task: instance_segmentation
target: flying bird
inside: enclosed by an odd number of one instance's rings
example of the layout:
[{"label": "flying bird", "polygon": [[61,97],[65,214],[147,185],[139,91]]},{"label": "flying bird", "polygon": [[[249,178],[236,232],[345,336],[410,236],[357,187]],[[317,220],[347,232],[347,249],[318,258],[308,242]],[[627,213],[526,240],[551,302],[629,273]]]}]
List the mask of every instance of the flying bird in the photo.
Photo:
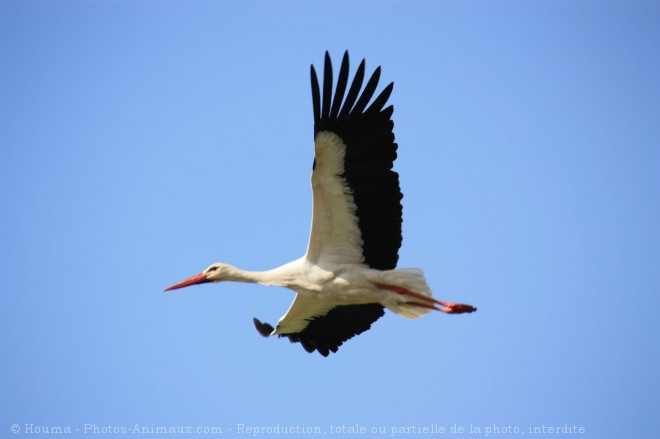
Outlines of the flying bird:
[{"label": "flying bird", "polygon": [[402,196],[397,173],[392,169],[397,153],[392,119],[393,105],[385,106],[393,89],[393,83],[388,84],[372,102],[380,76],[380,67],[376,68],[364,88],[365,64],[364,58],[349,83],[349,52],[344,54],[333,94],[333,70],[330,57],[326,51],[322,91],[313,64],[311,68],[315,155],[311,178],[313,197],[312,223],[307,251],[301,258],[269,271],[246,271],[224,263],[214,263],[200,273],[165,289],[167,291],[203,283],[227,281],[246,282],[290,288],[297,293],[288,310],[275,326],[253,319],[257,331],[263,336],[287,337],[291,342],[300,343],[308,353],[317,351],[324,356],[336,352],[343,342],[367,330],[383,315],[385,307],[404,318],[415,319],[433,310],[454,314],[474,312],[476,308],[470,305],[442,301],[434,298],[421,270],[415,268],[395,269],[402,240]]}]

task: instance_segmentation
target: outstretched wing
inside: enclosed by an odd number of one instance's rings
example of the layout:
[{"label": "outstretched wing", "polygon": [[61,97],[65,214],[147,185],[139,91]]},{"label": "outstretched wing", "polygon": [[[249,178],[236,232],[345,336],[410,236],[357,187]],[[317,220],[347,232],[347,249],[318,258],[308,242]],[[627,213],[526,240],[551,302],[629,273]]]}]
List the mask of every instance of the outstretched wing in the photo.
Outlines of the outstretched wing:
[{"label": "outstretched wing", "polygon": [[393,83],[389,84],[367,108],[377,86],[380,75],[380,66],[376,69],[361,93],[365,67],[364,59],[360,64],[344,100],[344,95],[348,87],[349,53],[344,54],[334,96],[332,96],[333,75],[330,57],[326,51],[322,102],[315,68],[311,66],[311,75],[314,115],[315,157],[312,175],[313,203],[313,218],[306,258],[317,264],[332,263],[363,263],[374,269],[393,269],[396,265],[402,238],[401,230],[402,218],[401,192],[397,173],[392,170],[397,148],[393,135],[392,106],[383,109],[393,89]]},{"label": "outstretched wing", "polygon": [[[392,170],[397,148],[393,135],[392,106],[384,108],[393,88],[392,82],[367,107],[376,90],[380,74],[380,66],[376,69],[362,91],[366,61],[361,62],[349,89],[349,64],[348,51],[344,54],[334,95],[332,96],[333,76],[330,56],[326,51],[322,101],[315,69],[311,66],[311,76],[314,117],[315,157],[311,180],[313,192],[313,218],[306,258],[315,265],[363,264],[375,269],[385,270],[395,268],[401,243],[402,208],[398,174]],[[287,313],[281,318],[274,333],[271,326],[255,320],[256,327],[262,335],[276,334],[287,337],[293,342],[300,342],[309,353],[318,350],[324,356],[336,351],[343,342],[369,329],[373,323],[385,313],[381,304],[341,305],[325,302],[298,294]]]},{"label": "outstretched wing", "polygon": [[256,319],[253,320],[257,329],[263,336],[277,335],[288,338],[292,343],[299,342],[308,353],[317,350],[322,356],[328,356],[330,352],[336,352],[343,342],[369,329],[372,323],[384,314],[384,308],[378,304],[350,305],[339,305],[327,302],[297,294],[287,313],[281,318],[274,330],[271,326]]}]

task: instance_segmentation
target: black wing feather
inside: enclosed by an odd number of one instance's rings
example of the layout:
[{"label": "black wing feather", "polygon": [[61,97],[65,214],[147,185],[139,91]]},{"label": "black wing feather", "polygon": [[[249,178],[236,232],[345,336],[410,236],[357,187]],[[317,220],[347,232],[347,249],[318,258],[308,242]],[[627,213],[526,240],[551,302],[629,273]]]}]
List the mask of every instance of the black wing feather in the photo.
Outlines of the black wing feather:
[{"label": "black wing feather", "polygon": [[[362,84],[364,78],[365,68],[365,60],[363,59],[360,64],[357,70],[354,78],[345,101],[342,107],[339,117],[343,119],[347,117],[351,111],[358,97]],[[315,118],[315,134],[317,133],[316,126],[317,122],[320,121],[320,118]]]},{"label": "black wing feather", "polygon": [[385,104],[389,98],[393,89],[393,83],[390,83],[373,102],[366,112],[380,112]]},{"label": "black wing feather", "polygon": [[358,114],[363,113],[368,103],[371,99],[375,91],[379,81],[380,77],[380,72],[381,70],[379,66],[374,72],[369,80],[362,93],[362,94],[353,108],[351,112],[353,114]]},{"label": "black wing feather", "polygon": [[324,79],[323,88],[322,118],[329,118],[330,114],[331,99],[332,95],[332,91],[333,75],[331,62],[330,57],[328,52],[326,52],[325,57]]},{"label": "black wing feather", "polygon": [[316,73],[313,64],[310,70],[312,91],[313,111],[315,120],[320,119],[320,90],[318,81]]},{"label": "black wing feather", "polygon": [[349,69],[349,63],[348,52],[345,52],[340,69],[340,71],[331,112],[330,115],[331,118],[337,118],[346,88],[347,84]]},{"label": "black wing feather", "polygon": [[[384,315],[384,308],[378,304],[363,304],[359,305],[342,305],[331,309],[327,314],[309,319],[309,323],[305,329],[297,333],[291,334],[282,334],[278,337],[286,337],[293,343],[300,343],[306,351],[311,353],[316,350],[326,358],[330,352],[336,353],[343,342],[369,329],[372,323]],[[254,319],[257,330],[263,335],[268,329],[272,330],[272,326]]]}]

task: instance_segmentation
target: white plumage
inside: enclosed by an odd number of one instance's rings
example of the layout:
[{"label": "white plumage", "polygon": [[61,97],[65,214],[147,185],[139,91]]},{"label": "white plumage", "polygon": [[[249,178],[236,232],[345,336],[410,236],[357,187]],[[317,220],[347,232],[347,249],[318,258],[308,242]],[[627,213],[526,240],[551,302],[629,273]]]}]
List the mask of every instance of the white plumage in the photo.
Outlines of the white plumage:
[{"label": "white plumage", "polygon": [[166,291],[201,283],[227,281],[249,282],[290,288],[297,293],[291,306],[275,327],[253,319],[258,331],[265,336],[275,335],[288,337],[292,342],[300,342],[309,353],[316,350],[325,356],[336,351],[344,341],[370,328],[371,324],[383,315],[383,306],[408,319],[415,319],[433,310],[454,314],[475,311],[470,305],[448,303],[434,299],[421,269],[395,269],[401,238],[402,206],[397,172],[392,170],[397,148],[392,131],[392,107],[383,108],[392,90],[393,84],[388,85],[367,109],[376,88],[381,68],[376,69],[364,89],[360,92],[364,74],[364,59],[360,65],[344,101],[344,95],[348,85],[348,52],[344,56],[335,92],[332,97],[332,69],[330,59],[326,52],[322,104],[317,77],[313,65],[311,70],[315,123],[315,160],[311,180],[313,195],[313,216],[308,248],[303,257],[272,270],[260,272],[247,271],[222,263],[213,264],[201,273],[169,287]]}]

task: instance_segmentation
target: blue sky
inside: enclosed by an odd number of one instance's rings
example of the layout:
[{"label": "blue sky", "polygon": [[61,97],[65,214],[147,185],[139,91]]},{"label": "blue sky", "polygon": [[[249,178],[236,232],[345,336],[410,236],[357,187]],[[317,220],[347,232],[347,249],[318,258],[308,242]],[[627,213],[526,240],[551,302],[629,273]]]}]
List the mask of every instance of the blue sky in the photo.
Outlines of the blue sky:
[{"label": "blue sky", "polygon": [[[495,429],[575,425],[589,438],[656,437],[660,387],[657,377],[659,351],[660,225],[660,4],[642,1],[370,1],[306,2],[1,1],[0,6],[0,226],[2,374],[0,426],[1,437],[19,437],[39,427],[70,427],[72,437],[87,437],[85,426],[121,428],[169,426],[220,427],[225,437],[248,437],[239,427],[307,426],[331,435],[337,427],[358,425],[380,437],[402,437],[406,427],[437,428],[413,437],[450,436],[454,424],[475,438]],[[327,359],[282,340],[261,338],[252,327],[252,316],[274,323],[286,310],[294,294],[284,289],[234,284],[208,285],[163,294],[161,289],[220,260],[248,269],[268,269],[298,257],[305,251],[311,212],[309,177],[313,151],[309,64],[320,66],[328,49],[336,63],[348,48],[354,69],[363,56],[369,69],[382,65],[382,85],[395,81],[392,97],[404,207],[404,238],[399,267],[422,267],[437,297],[478,305],[478,313],[460,316],[433,314],[411,323],[390,313]]]}]

